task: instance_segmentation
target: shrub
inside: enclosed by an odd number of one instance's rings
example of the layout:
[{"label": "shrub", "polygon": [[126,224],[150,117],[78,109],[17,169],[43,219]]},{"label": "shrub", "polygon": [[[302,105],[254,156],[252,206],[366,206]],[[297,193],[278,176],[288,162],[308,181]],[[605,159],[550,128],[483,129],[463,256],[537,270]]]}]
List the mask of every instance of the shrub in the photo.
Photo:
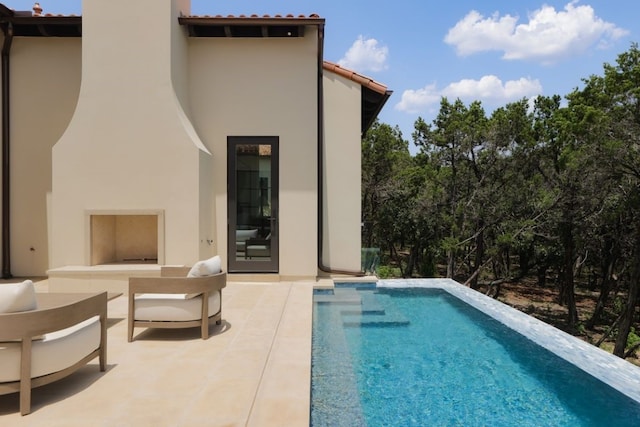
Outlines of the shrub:
[{"label": "shrub", "polygon": [[639,342],[640,342],[640,336],[637,335],[635,328],[632,327],[629,333],[627,340],[627,348],[633,347],[635,345]]},{"label": "shrub", "polygon": [[399,268],[386,265],[379,265],[376,271],[377,275],[378,278],[383,279],[396,278],[401,277],[400,270]]}]

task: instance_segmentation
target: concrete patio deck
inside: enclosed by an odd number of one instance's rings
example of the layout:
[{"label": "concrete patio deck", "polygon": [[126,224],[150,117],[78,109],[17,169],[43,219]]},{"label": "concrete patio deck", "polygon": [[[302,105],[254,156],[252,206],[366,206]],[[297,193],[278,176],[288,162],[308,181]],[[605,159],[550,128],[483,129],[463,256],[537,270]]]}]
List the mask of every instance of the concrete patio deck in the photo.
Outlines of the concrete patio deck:
[{"label": "concrete patio deck", "polygon": [[[123,295],[107,303],[109,316],[107,372],[99,372],[97,359],[65,379],[33,390],[32,397],[32,414],[22,417],[19,412],[19,398],[17,393],[0,396],[0,426],[110,426],[184,426],[308,426],[310,413],[310,385],[313,282],[238,283],[230,281],[223,292],[223,325],[211,327],[209,340],[201,340],[198,328],[178,330],[162,329],[147,330],[136,327],[134,342],[128,344],[126,334],[127,298]],[[46,285],[38,282],[39,291]]]}]

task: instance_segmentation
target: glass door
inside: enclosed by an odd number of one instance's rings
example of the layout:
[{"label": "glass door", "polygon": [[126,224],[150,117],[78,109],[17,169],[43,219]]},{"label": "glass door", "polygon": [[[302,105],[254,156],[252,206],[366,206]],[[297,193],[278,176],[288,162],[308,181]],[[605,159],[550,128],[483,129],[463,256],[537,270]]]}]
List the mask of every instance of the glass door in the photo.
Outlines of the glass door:
[{"label": "glass door", "polygon": [[229,272],[278,272],[278,137],[228,137],[228,246]]}]

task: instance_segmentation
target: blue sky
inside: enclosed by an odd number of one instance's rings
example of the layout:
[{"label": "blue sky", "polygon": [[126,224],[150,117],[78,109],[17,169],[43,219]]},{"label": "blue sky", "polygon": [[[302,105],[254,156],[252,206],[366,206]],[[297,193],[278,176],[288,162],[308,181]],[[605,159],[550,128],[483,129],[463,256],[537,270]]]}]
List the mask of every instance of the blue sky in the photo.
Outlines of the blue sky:
[{"label": "blue sky", "polygon": [[[414,122],[419,116],[429,122],[437,115],[441,96],[446,96],[452,101],[459,98],[467,103],[480,99],[488,114],[495,108],[523,97],[531,98],[537,95],[565,95],[582,84],[581,79],[594,74],[602,74],[603,63],[614,63],[618,54],[628,50],[632,42],[640,42],[640,3],[636,0],[517,0],[454,0],[444,1],[422,0],[258,0],[192,0],[192,14],[317,14],[326,19],[325,58],[379,81],[395,91],[380,115],[382,122],[400,126],[405,139],[410,141]],[[41,0],[44,13],[81,14],[81,0]],[[34,0],[0,0],[4,5],[17,10],[30,10]],[[126,6],[128,0],[103,0]]]}]

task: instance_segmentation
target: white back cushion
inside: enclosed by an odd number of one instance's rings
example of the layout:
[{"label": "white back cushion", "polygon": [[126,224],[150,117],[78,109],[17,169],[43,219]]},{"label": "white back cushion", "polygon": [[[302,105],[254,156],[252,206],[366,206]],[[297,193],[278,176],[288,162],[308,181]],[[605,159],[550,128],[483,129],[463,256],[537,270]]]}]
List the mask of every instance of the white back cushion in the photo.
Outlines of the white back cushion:
[{"label": "white back cushion", "polygon": [[26,280],[20,283],[10,284],[4,284],[0,285],[0,313],[9,313],[33,310],[37,309],[37,303],[35,289],[33,282],[30,280]]},{"label": "white back cushion", "polygon": [[250,238],[256,238],[258,233],[258,229],[249,229],[245,230],[236,230],[236,241],[243,242]]},{"label": "white back cushion", "polygon": [[195,263],[187,275],[187,277],[203,277],[213,275],[221,272],[221,260],[219,256],[215,256],[206,260],[202,260]]}]

